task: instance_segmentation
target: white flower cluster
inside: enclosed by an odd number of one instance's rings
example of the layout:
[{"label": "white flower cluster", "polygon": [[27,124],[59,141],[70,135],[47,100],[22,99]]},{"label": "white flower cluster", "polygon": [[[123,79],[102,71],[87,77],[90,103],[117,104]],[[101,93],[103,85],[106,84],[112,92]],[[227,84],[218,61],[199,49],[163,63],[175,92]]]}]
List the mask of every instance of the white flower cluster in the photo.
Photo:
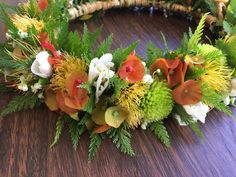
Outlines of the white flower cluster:
[{"label": "white flower cluster", "polygon": [[108,53],[106,54],[104,54],[100,59],[96,58],[93,59],[90,64],[89,69],[89,80],[90,82],[94,82],[94,86],[96,87],[96,104],[99,100],[99,98],[106,89],[108,87],[110,79],[111,78],[114,76],[114,71],[111,70],[112,67],[114,67],[114,63],[112,61],[113,57],[112,54]]}]

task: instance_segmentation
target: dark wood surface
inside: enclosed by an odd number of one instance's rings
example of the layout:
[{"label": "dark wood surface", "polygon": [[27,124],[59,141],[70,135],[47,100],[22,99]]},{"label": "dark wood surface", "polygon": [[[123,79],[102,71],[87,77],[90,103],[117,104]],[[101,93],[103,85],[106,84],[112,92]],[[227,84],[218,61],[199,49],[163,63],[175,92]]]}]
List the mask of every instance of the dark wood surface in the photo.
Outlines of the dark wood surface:
[{"label": "dark wood surface", "polygon": [[[165,148],[150,132],[139,129],[132,132],[133,136],[132,143],[136,153],[136,157],[132,158],[121,154],[109,140],[105,140],[102,144],[95,159],[92,163],[88,163],[88,147],[89,143],[87,134],[82,136],[78,150],[74,151],[71,144],[67,130],[65,130],[58,145],[50,150],[49,146],[53,139],[55,125],[57,114],[49,111],[44,105],[34,110],[21,112],[11,115],[0,121],[0,177],[16,177],[20,176],[29,177],[78,177],[82,176],[89,177],[109,177],[113,176],[126,177],[152,177],[165,176],[170,177],[174,176],[195,177],[219,177],[223,176],[228,177],[232,177],[236,176],[236,121],[214,110],[207,116],[206,123],[200,126],[205,136],[202,143],[189,129],[190,128],[177,126],[173,120],[166,120],[166,124],[169,131],[172,142],[172,148]],[[180,17],[170,17],[166,20],[161,13],[156,13],[152,16],[145,12],[139,13],[125,10],[123,11],[117,10],[108,13],[103,17],[96,21],[91,21],[87,22],[89,29],[93,30],[98,26],[103,25],[103,30],[100,40],[104,39],[108,34],[113,33],[114,41],[113,47],[124,46],[136,40],[141,40],[140,46],[136,49],[138,54],[145,56],[145,46],[149,40],[153,41],[157,46],[163,48],[160,31],[163,31],[166,36],[171,49],[175,49],[179,45],[183,32],[187,31],[189,26],[194,27],[195,25]],[[11,94],[0,94],[0,108],[3,108],[12,96]],[[71,25],[71,29],[81,31],[82,25],[79,21]],[[236,110],[233,108],[235,118]],[[12,3],[17,2],[13,0]]]}]

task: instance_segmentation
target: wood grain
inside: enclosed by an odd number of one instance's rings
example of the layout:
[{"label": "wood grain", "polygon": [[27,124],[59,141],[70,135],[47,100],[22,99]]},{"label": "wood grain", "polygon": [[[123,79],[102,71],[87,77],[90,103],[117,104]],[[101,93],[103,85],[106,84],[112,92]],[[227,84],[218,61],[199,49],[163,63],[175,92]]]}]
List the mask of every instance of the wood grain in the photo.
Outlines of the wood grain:
[{"label": "wood grain", "polygon": [[[50,150],[49,146],[53,139],[55,125],[57,114],[49,111],[44,105],[34,110],[17,113],[7,117],[0,122],[0,177],[76,177],[80,176],[93,177],[115,176],[130,177],[152,177],[163,176],[170,177],[175,176],[192,177],[222,177],[220,176],[231,177],[236,176],[236,121],[214,110],[208,116],[206,122],[201,128],[205,136],[202,142],[193,134],[189,128],[177,126],[173,120],[169,119],[165,122],[169,131],[172,142],[172,148],[165,148],[150,132],[139,129],[132,132],[133,136],[132,143],[136,153],[136,157],[132,158],[121,154],[109,140],[105,140],[102,144],[95,159],[92,163],[88,163],[88,147],[89,143],[87,134],[82,136],[78,150],[74,151],[69,138],[69,133],[65,130],[58,145]],[[140,40],[140,45],[137,49],[137,53],[145,57],[145,47],[148,41],[154,42],[156,46],[163,48],[160,32],[161,31],[167,36],[167,40],[171,49],[177,49],[184,32],[187,31],[189,26],[194,28],[195,24],[187,21],[183,18],[178,16],[172,16],[167,19],[163,17],[163,13],[155,13],[151,16],[145,12],[139,13],[126,10],[115,10],[109,12],[103,17],[98,20],[86,22],[91,31],[103,24],[103,32],[99,39],[101,42],[108,34],[113,33],[114,42],[113,47],[125,46],[134,41]],[[0,94],[0,108],[3,108],[12,96],[11,94]],[[81,31],[83,26],[81,22],[71,23],[71,29]],[[236,110],[233,108],[234,118],[236,114]]]}]

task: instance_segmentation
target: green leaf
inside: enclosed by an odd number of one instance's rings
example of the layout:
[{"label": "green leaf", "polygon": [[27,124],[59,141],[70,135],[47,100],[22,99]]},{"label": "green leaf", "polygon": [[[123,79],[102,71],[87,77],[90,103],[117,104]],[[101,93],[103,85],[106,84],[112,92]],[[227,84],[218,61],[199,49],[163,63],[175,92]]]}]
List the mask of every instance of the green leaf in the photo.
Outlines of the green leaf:
[{"label": "green leaf", "polygon": [[206,73],[207,69],[205,68],[200,68],[195,66],[191,66],[191,67],[187,72],[186,76],[186,80],[195,80],[200,78]]},{"label": "green leaf", "polygon": [[12,113],[19,111],[28,109],[32,109],[37,105],[39,104],[39,100],[37,95],[28,94],[24,94],[26,95],[17,96],[13,98],[3,110],[0,115],[0,117],[3,117]]},{"label": "green leaf", "polygon": [[6,86],[4,83],[0,83],[0,92],[7,92],[11,91],[11,89],[7,87]]},{"label": "green leaf", "polygon": [[112,35],[111,35],[107,38],[106,38],[98,48],[95,53],[95,56],[99,58],[104,54],[108,52],[111,46],[112,42]]},{"label": "green leaf", "polygon": [[129,84],[128,83],[127,81],[121,79],[116,75],[114,76],[110,79],[109,87],[111,87],[108,89],[113,89],[113,94],[109,99],[110,102],[115,102],[116,100],[120,95],[122,89],[127,88]]},{"label": "green leaf", "polygon": [[101,138],[100,134],[91,134],[90,137],[89,153],[89,161],[92,161],[94,158],[96,153],[102,142],[102,136]]},{"label": "green leaf", "polygon": [[197,28],[194,33],[189,40],[188,45],[188,50],[189,52],[195,49],[196,49],[197,46],[200,41],[203,34],[204,26],[205,28],[205,23],[208,13],[207,13],[203,15],[197,27]]},{"label": "green leaf", "polygon": [[58,143],[59,140],[65,123],[65,118],[64,116],[66,115],[62,114],[58,119],[56,125],[56,129],[53,143],[50,145],[50,149],[51,148]]},{"label": "green leaf", "polygon": [[136,155],[135,154],[132,148],[131,143],[131,135],[129,131],[128,130],[128,125],[127,125],[123,123],[120,127],[116,129],[114,128],[109,129],[107,132],[108,136],[112,139],[114,144],[116,144],[116,147],[120,149],[122,153],[132,156]]},{"label": "green leaf", "polygon": [[202,90],[203,102],[204,102],[208,105],[217,109],[218,110],[223,112],[229,116],[232,116],[232,112],[229,107],[224,104],[222,100],[223,100],[223,95],[221,94],[219,94],[205,84],[202,84]]},{"label": "green leaf", "polygon": [[154,135],[159,139],[160,139],[160,140],[165,146],[170,147],[170,139],[166,128],[163,123],[163,121],[158,121],[160,122],[155,122],[150,124],[150,130],[153,131]]},{"label": "green leaf", "polygon": [[80,137],[85,130],[85,128],[82,124],[82,127],[81,125],[78,121],[71,119],[70,118],[69,124],[71,139],[73,146],[76,151],[77,148],[79,143]]},{"label": "green leaf", "polygon": [[152,42],[150,42],[147,44],[147,48],[146,51],[147,55],[146,66],[149,68],[152,63],[158,58],[164,57],[163,56],[164,52],[159,48],[156,48]]},{"label": "green leaf", "polygon": [[190,126],[190,127],[196,135],[200,138],[204,137],[203,136],[203,135],[199,127],[198,122],[194,121],[193,119],[185,110],[181,105],[176,104],[174,107],[173,112],[174,113],[180,116],[181,120],[182,121],[186,123],[186,124]]},{"label": "green leaf", "polygon": [[134,51],[137,46],[138,46],[139,42],[139,41],[132,43],[131,45],[126,48],[120,48],[115,51],[114,50],[113,57],[113,61],[115,65],[115,66],[117,69],[121,66],[122,62],[126,60],[128,55],[133,51]]}]

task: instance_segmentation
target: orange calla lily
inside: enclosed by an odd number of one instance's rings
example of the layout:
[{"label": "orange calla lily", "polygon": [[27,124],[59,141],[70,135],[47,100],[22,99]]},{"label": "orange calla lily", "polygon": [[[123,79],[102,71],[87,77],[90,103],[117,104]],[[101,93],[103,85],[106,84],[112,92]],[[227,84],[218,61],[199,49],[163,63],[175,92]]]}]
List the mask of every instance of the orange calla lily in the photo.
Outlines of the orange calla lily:
[{"label": "orange calla lily", "polygon": [[150,67],[150,73],[152,74],[158,69],[160,69],[168,83],[169,86],[172,87],[176,86],[177,84],[182,83],[184,82],[184,78],[187,70],[187,66],[185,63],[185,62],[180,61],[180,59],[178,57],[174,60],[167,59],[161,58],[156,60]]},{"label": "orange calla lily", "polygon": [[172,94],[174,99],[176,103],[183,105],[188,105],[195,104],[201,101],[202,97],[202,90],[200,84],[193,80],[188,80],[181,85],[175,89],[173,90]]},{"label": "orange calla lily", "polygon": [[37,3],[38,1],[38,5],[41,11],[45,10],[47,8],[48,4],[48,0],[38,0]]},{"label": "orange calla lily", "polygon": [[143,79],[145,70],[144,65],[143,65],[141,60],[136,56],[132,55],[129,55],[127,59],[128,60],[125,60],[118,71],[118,74],[120,78],[127,81],[132,83],[140,81]]}]

